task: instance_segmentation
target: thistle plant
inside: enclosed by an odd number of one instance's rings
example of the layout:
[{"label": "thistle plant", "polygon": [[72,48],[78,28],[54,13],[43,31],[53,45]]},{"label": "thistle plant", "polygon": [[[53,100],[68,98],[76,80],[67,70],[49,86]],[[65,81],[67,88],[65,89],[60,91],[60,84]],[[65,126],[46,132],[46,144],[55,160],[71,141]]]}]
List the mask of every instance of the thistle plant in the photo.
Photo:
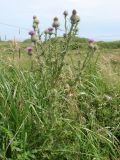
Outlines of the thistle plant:
[{"label": "thistle plant", "polygon": [[52,27],[55,28],[55,37],[57,37],[57,32],[58,28],[60,25],[59,21],[57,17],[55,17],[53,21]]},{"label": "thistle plant", "polygon": [[[40,44],[37,35],[39,34],[35,28],[29,32],[33,44],[28,46],[26,49],[28,55],[31,61],[31,72],[28,72],[24,67],[21,69],[11,65],[7,62],[1,61],[0,66],[0,160],[47,160],[45,159],[54,160],[96,160],[115,160],[119,159],[119,142],[116,138],[120,139],[120,120],[119,115],[120,111],[119,107],[120,101],[120,84],[117,78],[117,82],[109,80],[106,81],[106,77],[101,74],[101,70],[96,68],[93,70],[89,66],[93,66],[95,51],[96,53],[96,42],[91,39],[87,41],[85,50],[81,50],[86,54],[75,55],[70,49],[70,47],[78,39],[73,37],[76,36],[76,33],[80,19],[77,14],[77,10],[73,10],[70,20],[70,25],[67,20],[68,13],[64,12],[65,24],[65,37],[55,38],[55,29],[51,27],[44,31],[45,37],[45,41],[43,40]],[[71,54],[76,60],[68,62]],[[23,61],[26,66],[26,57],[24,57]],[[38,24],[35,15],[34,22]],[[80,62],[77,67],[77,62],[80,58]],[[80,75],[83,70],[85,74]],[[33,61],[36,66],[33,67]],[[20,44],[25,46],[25,43]],[[77,44],[79,46],[79,40]]]},{"label": "thistle plant", "polygon": [[[68,12],[66,11],[63,13],[65,21],[65,38],[61,41],[58,40],[60,39],[54,39],[52,35],[55,35],[56,38],[58,34],[57,32],[60,25],[59,19],[56,17],[54,17],[52,25],[52,27],[50,27],[43,32],[44,34],[45,41],[42,41],[44,42],[38,44],[38,26],[39,22],[35,15],[34,19],[33,24],[34,31],[30,31],[29,34],[31,36],[31,40],[33,43],[34,41],[35,47],[37,42],[37,55],[39,55],[39,66],[42,66],[44,64],[43,72],[45,73],[46,71],[47,78],[46,76],[47,82],[49,79],[49,85],[53,86],[54,82],[55,84],[58,78],[61,73],[62,69],[64,65],[64,59],[69,49],[70,42],[73,36],[74,37],[76,34],[76,32],[80,19],[78,15],[76,10],[73,10],[70,18],[71,22],[70,25],[70,29],[67,28],[67,20]],[[41,64],[42,62],[42,65]]]}]

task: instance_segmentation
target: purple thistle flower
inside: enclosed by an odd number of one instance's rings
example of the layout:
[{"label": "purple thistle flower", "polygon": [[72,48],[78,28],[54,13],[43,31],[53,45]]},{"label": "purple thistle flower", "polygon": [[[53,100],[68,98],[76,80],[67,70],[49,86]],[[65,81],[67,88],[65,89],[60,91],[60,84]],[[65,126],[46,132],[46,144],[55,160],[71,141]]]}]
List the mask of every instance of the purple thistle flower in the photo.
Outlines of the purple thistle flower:
[{"label": "purple thistle flower", "polygon": [[88,39],[88,43],[90,44],[96,42],[92,39]]},{"label": "purple thistle flower", "polygon": [[26,49],[29,55],[31,56],[32,54],[33,49],[32,46],[28,46],[30,47],[26,47],[28,48]]},{"label": "purple thistle flower", "polygon": [[28,34],[32,36],[36,33],[34,31],[30,31]]},{"label": "purple thistle flower", "polygon": [[51,27],[49,27],[48,30],[49,33],[53,32],[54,29]]},{"label": "purple thistle flower", "polygon": [[34,19],[38,18],[34,15],[33,18]]}]

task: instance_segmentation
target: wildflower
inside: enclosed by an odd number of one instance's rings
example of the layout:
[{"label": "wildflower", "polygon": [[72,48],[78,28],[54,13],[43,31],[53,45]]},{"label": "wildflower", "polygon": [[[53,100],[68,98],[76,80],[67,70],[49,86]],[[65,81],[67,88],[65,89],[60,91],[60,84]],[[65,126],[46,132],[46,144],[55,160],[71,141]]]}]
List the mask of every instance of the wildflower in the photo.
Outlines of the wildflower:
[{"label": "wildflower", "polygon": [[38,20],[37,16],[33,16],[33,23],[39,24],[39,20]]},{"label": "wildflower", "polygon": [[53,30],[55,30],[51,27],[50,27],[46,30],[48,30],[48,34],[51,35],[53,34]]},{"label": "wildflower", "polygon": [[34,15],[33,18],[34,19],[38,18]]},{"label": "wildflower", "polygon": [[63,14],[66,18],[68,14],[68,12],[66,10],[63,12]]},{"label": "wildflower", "polygon": [[30,55],[31,57],[33,49],[30,45],[28,48],[27,46],[27,51],[29,56]]},{"label": "wildflower", "polygon": [[92,39],[88,39],[88,43],[90,44],[96,42]]},{"label": "wildflower", "polygon": [[32,36],[36,34],[35,33],[34,31],[30,31],[28,34]]},{"label": "wildflower", "polygon": [[89,48],[95,51],[98,49],[97,45],[96,45],[94,40],[92,39],[88,39]]},{"label": "wildflower", "polygon": [[51,27],[49,27],[48,30],[48,32],[53,32],[54,29]]}]

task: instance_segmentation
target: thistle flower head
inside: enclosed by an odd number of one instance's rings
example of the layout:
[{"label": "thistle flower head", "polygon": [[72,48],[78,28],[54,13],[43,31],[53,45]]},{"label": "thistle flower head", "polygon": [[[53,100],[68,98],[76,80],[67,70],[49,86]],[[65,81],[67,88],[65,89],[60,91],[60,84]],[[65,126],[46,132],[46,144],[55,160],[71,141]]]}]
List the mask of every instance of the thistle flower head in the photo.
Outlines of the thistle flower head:
[{"label": "thistle flower head", "polygon": [[93,39],[88,39],[88,43],[91,44],[95,42]]},{"label": "thistle flower head", "polygon": [[34,31],[30,31],[28,34],[31,36],[35,35],[35,32]]},{"label": "thistle flower head", "polygon": [[72,15],[76,15],[77,13],[78,12],[74,9],[72,12]]},{"label": "thistle flower head", "polygon": [[96,45],[94,40],[92,39],[88,39],[89,48],[93,50],[94,51],[96,51],[98,48],[98,46]]},{"label": "thistle flower head", "polygon": [[68,12],[66,10],[63,12],[63,14],[66,18],[68,14]]},{"label": "thistle flower head", "polygon": [[54,29],[51,27],[48,28],[48,33],[53,32]]},{"label": "thistle flower head", "polygon": [[56,17],[52,20],[54,20],[52,26],[52,27],[57,28],[60,26],[60,25],[59,21],[57,17]]},{"label": "thistle flower head", "polygon": [[54,17],[54,21],[58,21],[58,17]]},{"label": "thistle flower head", "polygon": [[72,24],[75,24],[79,22],[80,21],[80,17],[77,15],[72,15],[70,18]]},{"label": "thistle flower head", "polygon": [[72,12],[72,16],[70,18],[72,24],[76,24],[80,21],[80,17],[77,15],[77,11],[74,9]]},{"label": "thistle flower head", "polygon": [[38,42],[39,39],[38,35],[35,34],[31,36],[31,41],[35,43]]},{"label": "thistle flower head", "polygon": [[34,15],[33,18],[34,19],[36,19],[38,17]]},{"label": "thistle flower head", "polygon": [[54,21],[52,25],[52,27],[57,28],[61,25],[60,24],[59,21]]},{"label": "thistle flower head", "polygon": [[30,47],[26,47],[28,48],[26,49],[29,56],[30,55],[31,57],[33,49],[32,46],[28,46]]}]

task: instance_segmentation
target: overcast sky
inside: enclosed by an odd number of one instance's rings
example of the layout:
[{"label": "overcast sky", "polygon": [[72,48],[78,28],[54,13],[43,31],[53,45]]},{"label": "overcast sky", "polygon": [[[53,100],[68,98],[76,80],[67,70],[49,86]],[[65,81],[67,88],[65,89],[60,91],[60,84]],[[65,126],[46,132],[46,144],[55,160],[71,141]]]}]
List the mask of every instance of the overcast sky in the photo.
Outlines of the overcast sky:
[{"label": "overcast sky", "polygon": [[[37,15],[39,17],[41,30],[43,30],[50,26],[54,17],[56,16],[60,19],[61,23],[61,28],[63,28],[63,18],[62,14],[64,10],[68,10],[69,12],[69,17],[71,14],[72,9],[76,9],[81,18],[81,21],[79,27],[80,30],[79,33],[80,36],[83,37],[93,38],[97,40],[101,39],[106,40],[115,40],[120,39],[120,0],[58,0],[5,0],[0,0],[0,34],[4,39],[5,35],[9,38],[13,38],[14,36],[19,39],[23,39],[28,37],[28,33],[29,29],[31,30],[32,23],[32,19],[33,15]],[[22,28],[19,35],[19,30],[18,28],[14,28],[3,25],[1,23],[9,24],[22,27],[24,28],[28,28],[28,30],[24,30]]]}]

